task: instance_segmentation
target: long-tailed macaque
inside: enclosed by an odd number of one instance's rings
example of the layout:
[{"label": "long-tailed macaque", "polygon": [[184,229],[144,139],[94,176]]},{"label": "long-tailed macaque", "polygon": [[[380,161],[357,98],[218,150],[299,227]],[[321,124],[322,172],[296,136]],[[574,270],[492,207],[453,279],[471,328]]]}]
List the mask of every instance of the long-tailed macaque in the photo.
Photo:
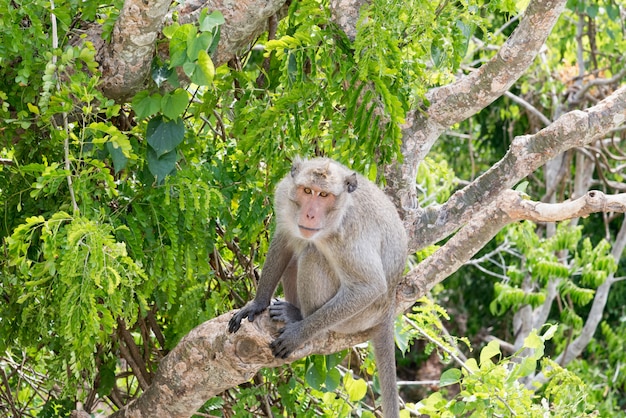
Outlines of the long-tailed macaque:
[{"label": "long-tailed macaque", "polygon": [[[399,416],[399,406],[395,368],[394,321],[396,285],[401,277],[405,266],[407,243],[405,231],[395,208],[383,192],[373,183],[333,160],[319,158],[311,160],[296,160],[290,173],[278,184],[275,195],[276,229],[271,242],[255,298],[234,315],[229,324],[229,332],[237,332],[244,317],[251,321],[269,306],[270,318],[286,323],[277,338],[269,345],[275,357],[286,358],[297,348],[326,330],[342,333],[353,333],[369,330],[377,361],[384,416],[390,418]],[[286,301],[277,301],[270,305],[271,299],[281,278]]]}]

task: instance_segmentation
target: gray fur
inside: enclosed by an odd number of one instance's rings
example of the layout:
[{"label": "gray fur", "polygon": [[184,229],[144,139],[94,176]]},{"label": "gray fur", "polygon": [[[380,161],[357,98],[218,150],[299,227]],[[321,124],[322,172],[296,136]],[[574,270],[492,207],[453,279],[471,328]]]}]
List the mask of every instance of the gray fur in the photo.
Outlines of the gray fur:
[{"label": "gray fur", "polygon": [[[371,329],[372,341],[377,362],[385,417],[394,418],[399,416],[399,403],[396,383],[394,334],[395,288],[404,271],[407,248],[406,234],[395,207],[383,192],[373,183],[333,160],[319,158],[307,161],[297,160],[291,171],[278,185],[275,194],[276,228],[262,273],[256,297],[239,311],[229,322],[229,332],[237,332],[242,319],[247,317],[250,321],[269,306],[270,316],[275,320],[286,323],[280,334],[270,345],[275,356],[286,358],[297,348],[326,330],[349,334]],[[334,194],[334,204],[326,213],[322,229],[310,238],[303,238],[298,227],[299,209],[296,193],[297,187],[313,187]],[[282,280],[286,301],[269,304],[280,280]]]}]

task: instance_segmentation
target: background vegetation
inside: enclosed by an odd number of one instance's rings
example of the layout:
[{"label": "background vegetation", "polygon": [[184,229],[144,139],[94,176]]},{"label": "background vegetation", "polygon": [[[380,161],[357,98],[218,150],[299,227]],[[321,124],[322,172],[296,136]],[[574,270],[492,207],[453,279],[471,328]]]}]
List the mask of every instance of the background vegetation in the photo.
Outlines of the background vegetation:
[{"label": "background vegetation", "polygon": [[[474,0],[451,2],[373,0],[362,7],[353,39],[334,22],[327,0],[289,1],[276,25],[225,65],[215,66],[212,60],[225,22],[221,12],[205,9],[193,24],[170,20],[162,31],[147,87],[125,100],[103,94],[97,45],[82,41],[89,24],[97,24],[109,41],[122,4],[97,1],[0,0],[0,204],[2,208],[0,275],[0,416],[67,416],[76,409],[103,416],[131,402],[151,385],[161,360],[194,327],[251,300],[272,231],[272,191],[295,155],[326,155],[347,164],[384,186],[388,180],[384,167],[403,158],[403,127],[408,111],[429,108],[428,91],[471,73],[490,59],[517,26],[527,2]],[[557,224],[521,222],[506,227],[473,259],[420,301],[414,312],[397,320],[398,368],[406,410],[437,416],[546,416],[620,416],[626,403],[626,339],[621,232],[624,216],[609,211]],[[568,111],[589,108],[617,89],[626,73],[624,65],[626,4],[615,0],[571,0],[535,61],[507,93],[476,115],[448,128],[421,164],[416,179],[421,207],[438,205],[498,162],[517,136],[536,133]],[[198,416],[372,416],[377,395],[373,358],[364,345],[329,356],[315,355],[278,368],[262,370],[247,383],[206,401]],[[624,191],[624,126],[592,143],[569,150],[526,178],[520,189],[534,200],[553,203],[581,196],[592,187],[610,193]],[[595,324],[591,323],[593,302],[603,284],[608,298]],[[571,360],[566,354],[569,346],[588,331],[592,337]],[[409,268],[428,257],[438,247],[428,246],[411,255]]]}]

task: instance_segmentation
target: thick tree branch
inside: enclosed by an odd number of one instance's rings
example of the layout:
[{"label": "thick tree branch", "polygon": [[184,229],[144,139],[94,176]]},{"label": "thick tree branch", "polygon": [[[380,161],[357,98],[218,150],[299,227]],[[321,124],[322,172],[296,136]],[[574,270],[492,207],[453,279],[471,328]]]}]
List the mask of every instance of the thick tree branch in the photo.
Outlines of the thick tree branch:
[{"label": "thick tree branch", "polygon": [[[106,96],[119,101],[126,101],[133,97],[135,93],[146,87],[152,62],[156,51],[156,43],[160,36],[171,2],[160,0],[145,1],[139,0],[126,0],[113,30],[110,44],[104,44],[100,38],[100,28],[91,27],[89,37],[98,47],[98,60],[101,64],[102,76],[101,87]],[[268,18],[277,13],[285,4],[287,0],[210,0],[185,3],[178,10],[179,21],[183,23],[195,20],[202,9],[219,10],[224,15],[226,23],[221,27],[221,35],[217,50],[212,58],[216,67],[228,61],[238,52],[253,42],[267,27]]]},{"label": "thick tree branch", "polygon": [[100,58],[102,75],[101,87],[106,96],[120,100],[127,100],[144,87],[156,47],[156,42],[161,31],[164,18],[172,2],[165,0],[154,0],[150,1],[136,0],[126,0],[111,35],[111,43],[102,49]]},{"label": "thick tree branch", "polygon": [[389,194],[398,198],[398,206],[407,211],[407,219],[411,217],[415,218],[420,215],[410,211],[417,208],[415,180],[419,163],[424,159],[439,136],[449,127],[468,118],[487,106],[506,92],[533,62],[565,7],[566,0],[553,1],[531,0],[518,26],[494,57],[476,71],[464,76],[454,83],[431,90],[427,95],[431,106],[425,111],[417,111],[408,115],[403,130],[403,163],[387,168],[386,177],[392,179]]},{"label": "thick tree branch", "polygon": [[420,248],[443,239],[470,219],[473,215],[494,199],[504,190],[510,188],[552,158],[569,149],[587,144],[606,134],[626,121],[626,87],[622,87],[597,105],[583,111],[572,111],[562,116],[549,126],[533,135],[516,137],[506,155],[486,172],[460,191],[456,192],[447,202],[439,207],[430,207],[421,211],[419,216],[410,225],[411,219],[407,218],[405,222],[411,238],[410,248]]}]

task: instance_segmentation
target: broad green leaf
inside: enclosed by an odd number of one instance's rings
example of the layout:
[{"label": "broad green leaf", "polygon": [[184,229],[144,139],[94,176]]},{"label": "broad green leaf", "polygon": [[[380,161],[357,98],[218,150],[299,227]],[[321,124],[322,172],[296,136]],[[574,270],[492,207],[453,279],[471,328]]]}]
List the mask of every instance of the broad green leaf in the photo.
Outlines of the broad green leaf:
[{"label": "broad green leaf", "polygon": [[164,95],[161,102],[161,110],[164,115],[171,120],[175,120],[183,115],[189,103],[189,98],[188,94],[185,90],[181,89],[177,89],[170,93]]},{"label": "broad green leaf", "polygon": [[165,120],[163,117],[159,115],[150,120],[147,127],[146,135],[148,143],[155,153],[157,158],[159,158],[163,155],[172,151],[183,141],[185,132],[184,122],[180,119],[172,120]]},{"label": "broad green leaf", "polygon": [[334,368],[335,367],[341,363],[348,353],[347,349],[339,352],[332,354],[326,356],[326,365],[328,369]]},{"label": "broad green leaf", "polygon": [[194,25],[186,24],[179,27],[173,34],[169,44],[170,56],[170,68],[180,66],[189,61],[187,53],[188,44],[188,40],[195,38],[197,31]]},{"label": "broad green leaf", "polygon": [[[465,363],[465,365],[470,372],[475,372],[479,371],[479,368],[475,358],[469,358]],[[461,371],[465,374],[467,373],[467,370],[465,368]]]},{"label": "broad green leaf", "polygon": [[480,357],[480,362],[481,366],[487,364],[487,361],[493,357],[501,354],[500,347],[498,341],[492,340],[481,350]]},{"label": "broad green leaf", "polygon": [[553,324],[546,330],[542,337],[544,341],[546,341],[552,339],[558,329],[558,325],[554,324]]},{"label": "broad green leaf", "polygon": [[312,387],[318,390],[323,390],[323,385],[326,381],[327,373],[324,356],[316,355],[309,358],[309,366],[305,374],[305,379],[307,383]]},{"label": "broad green leaf", "polygon": [[344,375],[344,386],[351,402],[357,401],[363,398],[367,392],[367,383],[362,379],[354,379],[351,372]]},{"label": "broad green leaf", "polygon": [[537,334],[536,332],[531,332],[524,340],[524,347],[532,349],[536,349],[544,346],[544,342],[542,340]]},{"label": "broad green leaf", "polygon": [[113,162],[114,168],[116,173],[118,173],[126,167],[128,160],[124,153],[120,147],[116,147],[112,142],[107,142],[105,146],[110,155]]},{"label": "broad green leaf", "polygon": [[187,56],[190,61],[195,61],[198,57],[200,51],[206,51],[211,44],[212,40],[212,35],[207,32],[201,33],[199,36],[192,32],[189,35],[187,42]]},{"label": "broad green leaf", "polygon": [[163,30],[163,34],[169,39],[171,39],[180,26],[180,24],[176,22],[175,22],[170,25],[164,27]]},{"label": "broad green leaf", "polygon": [[435,66],[435,67],[439,68],[443,65],[446,60],[447,55],[445,50],[443,46],[439,40],[435,39],[431,45],[431,58]]},{"label": "broad green leaf", "polygon": [[534,357],[524,357],[521,362],[518,369],[516,375],[515,373],[515,378],[517,378],[529,376],[536,371],[537,361]]},{"label": "broad green leaf", "polygon": [[159,87],[172,76],[173,70],[166,65],[157,66],[152,69],[151,76],[153,80],[157,85]]},{"label": "broad green leaf", "polygon": [[214,29],[220,25],[224,24],[225,22],[224,18],[221,12],[217,11],[213,11],[212,13],[207,15],[209,9],[203,9],[200,14],[199,20],[199,27],[200,31],[206,32],[210,32]]},{"label": "broad green leaf", "polygon": [[148,91],[143,91],[134,96],[132,103],[132,107],[136,114],[137,118],[142,119],[146,118],[155,114],[161,109],[161,103],[162,97],[158,92],[151,96]]},{"label": "broad green leaf", "polygon": [[148,163],[148,168],[151,174],[156,178],[156,182],[159,183],[163,181],[167,175],[171,174],[175,170],[177,158],[177,153],[175,150],[161,155],[161,157],[158,157],[155,151],[150,147],[148,147],[146,158]]},{"label": "broad green leaf", "polygon": [[337,368],[333,368],[328,370],[326,378],[324,382],[324,390],[332,392],[338,387],[341,382],[341,374]]},{"label": "broad green leaf", "polygon": [[445,371],[441,374],[440,381],[440,387],[448,386],[454,384],[459,383],[462,375],[462,371],[456,368],[452,368]]},{"label": "broad green leaf", "polygon": [[195,79],[192,80],[195,84],[200,85],[208,85],[212,84],[215,73],[215,68],[213,63],[208,53],[204,49],[198,53],[198,65],[194,73]]}]

